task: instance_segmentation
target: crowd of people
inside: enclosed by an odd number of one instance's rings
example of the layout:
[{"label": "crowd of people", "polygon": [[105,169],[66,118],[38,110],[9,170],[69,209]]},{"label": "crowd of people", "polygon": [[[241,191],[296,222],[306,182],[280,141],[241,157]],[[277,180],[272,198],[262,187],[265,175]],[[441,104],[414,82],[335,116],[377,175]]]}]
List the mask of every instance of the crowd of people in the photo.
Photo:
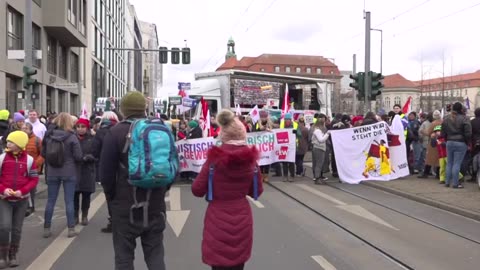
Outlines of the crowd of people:
[{"label": "crowd of people", "polygon": [[[116,269],[133,269],[135,242],[138,237],[142,238],[146,263],[149,269],[165,269],[163,241],[163,231],[165,227],[165,194],[170,187],[155,189],[151,194],[148,215],[151,222],[148,227],[139,226],[129,210],[135,198],[132,194],[124,164],[128,164],[128,153],[123,150],[131,122],[122,120],[145,118],[146,99],[140,92],[130,92],[121,100],[120,111],[107,111],[89,118],[84,115],[74,116],[65,112],[40,117],[34,109],[26,114],[22,111],[12,113],[0,109],[0,130],[2,154],[0,158],[0,268],[19,266],[17,257],[24,218],[35,212],[35,190],[41,174],[45,174],[48,198],[45,210],[43,237],[48,238],[52,236],[52,217],[61,186],[63,186],[68,232],[68,237],[76,237],[75,225],[89,225],[89,212],[91,196],[96,190],[96,182],[101,183],[106,197],[109,215],[107,225],[101,232],[113,233]],[[271,174],[288,182],[305,175],[304,160],[306,152],[311,151],[314,180],[316,184],[325,184],[327,172],[334,178],[339,178],[335,158],[335,152],[331,140],[331,130],[351,128],[383,121],[390,124],[397,115],[401,118],[405,130],[407,157],[411,174],[418,174],[418,178],[436,177],[446,187],[463,188],[462,182],[468,174],[475,177],[476,173],[471,171],[472,158],[480,152],[480,108],[475,110],[475,117],[471,120],[466,114],[466,109],[460,102],[447,107],[445,116],[439,110],[428,113],[411,112],[404,114],[400,105],[395,105],[392,111],[383,115],[370,112],[363,116],[336,114],[331,118],[324,114],[316,114],[312,123],[307,123],[305,115],[294,115],[287,113],[280,119],[269,114],[268,110],[261,110],[259,122],[254,123],[249,116],[236,116],[230,110],[224,110],[210,119],[211,128],[207,136],[202,126],[205,120],[171,120],[165,115],[160,116],[170,128],[176,141],[200,138],[208,136],[219,137],[223,144],[211,150],[206,163],[199,174],[183,172],[182,177],[193,180],[192,193],[199,197],[229,189],[228,177],[239,178],[235,191],[224,193],[216,198],[238,200],[238,204],[230,204],[240,214],[248,204],[244,195],[252,195],[254,189],[260,195],[262,191],[262,182],[268,182]],[[251,178],[257,179],[256,159],[259,153],[246,146],[245,138],[248,132],[267,132],[275,129],[291,129],[296,138],[296,162],[284,162],[258,167],[259,184],[251,182]],[[252,231],[245,231],[247,240],[239,250],[229,235],[215,236],[203,240],[203,260],[214,269],[241,269],[250,256]],[[224,214],[219,202],[210,200],[205,227],[207,233],[214,222]],[[210,246],[220,243],[233,252],[227,256],[211,250]],[[209,191],[211,164],[215,164],[215,178],[219,184]],[[135,196],[144,200],[147,195],[141,191]],[[220,228],[228,232],[236,228]],[[229,262],[230,257],[239,259]]]}]

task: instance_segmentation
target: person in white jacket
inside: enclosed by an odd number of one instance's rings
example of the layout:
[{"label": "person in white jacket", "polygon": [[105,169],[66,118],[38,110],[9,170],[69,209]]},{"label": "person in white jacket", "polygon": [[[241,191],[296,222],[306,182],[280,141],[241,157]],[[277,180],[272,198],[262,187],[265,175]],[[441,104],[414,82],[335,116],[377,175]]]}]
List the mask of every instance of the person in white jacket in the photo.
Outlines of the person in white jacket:
[{"label": "person in white jacket", "polygon": [[312,167],[314,176],[314,180],[315,184],[325,184],[325,182],[328,178],[323,176],[323,170],[322,170],[325,159],[326,147],[326,142],[330,136],[330,132],[326,130],[325,123],[325,118],[319,118],[312,128],[314,129],[312,137],[312,143],[313,147],[312,152]]},{"label": "person in white jacket", "polygon": [[33,132],[37,138],[38,136],[42,141],[47,130],[45,125],[38,119],[38,114],[36,110],[30,110],[28,113],[28,120],[27,118],[25,122],[30,123],[33,127]]}]

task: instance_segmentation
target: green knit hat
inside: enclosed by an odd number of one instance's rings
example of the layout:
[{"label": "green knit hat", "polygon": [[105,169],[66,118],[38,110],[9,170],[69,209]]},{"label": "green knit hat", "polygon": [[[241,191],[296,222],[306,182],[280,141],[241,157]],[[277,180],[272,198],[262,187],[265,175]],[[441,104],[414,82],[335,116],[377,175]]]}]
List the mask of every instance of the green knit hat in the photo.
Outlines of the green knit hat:
[{"label": "green knit hat", "polygon": [[194,128],[198,127],[199,125],[197,121],[193,120],[191,120],[188,124],[189,127],[193,129]]},{"label": "green knit hat", "polygon": [[137,91],[130,91],[122,97],[120,104],[120,109],[124,116],[127,117],[134,115],[144,115],[146,110],[147,104],[147,103],[146,99],[142,93]]}]

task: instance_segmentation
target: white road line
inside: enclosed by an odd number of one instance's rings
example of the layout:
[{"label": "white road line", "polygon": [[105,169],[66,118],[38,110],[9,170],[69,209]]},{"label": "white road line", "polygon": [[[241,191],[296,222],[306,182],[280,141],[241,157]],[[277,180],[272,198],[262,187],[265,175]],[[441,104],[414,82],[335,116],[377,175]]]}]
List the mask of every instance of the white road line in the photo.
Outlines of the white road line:
[{"label": "white road line", "polygon": [[328,200],[337,205],[347,205],[347,204],[341,201],[336,199],[329,195],[321,192],[318,190],[308,186],[304,184],[298,184],[297,186],[309,192]]},{"label": "white road line", "polygon": [[[26,270],[31,270],[50,269],[53,265],[75,239],[76,238],[67,238],[66,236],[68,229],[66,228],[34,261],[30,264]],[[105,202],[105,197],[100,193],[91,204],[89,215],[89,219],[92,219],[96,213]],[[77,226],[76,229],[79,234],[83,230],[84,226]]]},{"label": "white road line", "polygon": [[311,256],[313,260],[314,260],[325,270],[336,270],[336,268],[322,256],[318,255],[316,256]]},{"label": "white road line", "polygon": [[247,195],[247,199],[253,203],[257,208],[265,208],[265,207],[261,202],[257,201],[256,201],[251,197]]},{"label": "white road line", "polygon": [[182,210],[181,207],[181,192],[180,188],[176,187],[172,187],[169,192],[169,196],[170,208],[171,211],[177,211]]}]

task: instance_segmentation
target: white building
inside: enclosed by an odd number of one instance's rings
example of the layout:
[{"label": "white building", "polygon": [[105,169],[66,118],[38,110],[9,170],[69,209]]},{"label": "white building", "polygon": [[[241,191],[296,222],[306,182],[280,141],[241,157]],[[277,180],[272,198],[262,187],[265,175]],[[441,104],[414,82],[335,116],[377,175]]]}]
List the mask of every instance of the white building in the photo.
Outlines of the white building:
[{"label": "white building", "polygon": [[[143,77],[142,60],[142,51],[128,51],[127,54],[127,58],[128,60],[126,64],[125,75],[127,79],[127,91],[133,91],[135,90],[143,92],[143,82],[142,75]],[[130,4],[128,4],[125,23],[126,27],[125,34],[125,38],[126,48],[142,49],[142,36],[140,27],[140,23],[137,17],[134,6]]]},{"label": "white building", "polygon": [[[143,59],[143,75],[144,91],[146,96],[152,100],[158,97],[158,92],[162,85],[163,74],[162,73],[162,66],[159,62],[159,55],[158,51],[152,52],[145,52]],[[142,35],[143,47],[145,49],[149,49],[158,50],[159,44],[156,24],[145,22],[140,22],[140,26]],[[150,102],[149,107],[149,111],[153,113],[153,102]]]}]

